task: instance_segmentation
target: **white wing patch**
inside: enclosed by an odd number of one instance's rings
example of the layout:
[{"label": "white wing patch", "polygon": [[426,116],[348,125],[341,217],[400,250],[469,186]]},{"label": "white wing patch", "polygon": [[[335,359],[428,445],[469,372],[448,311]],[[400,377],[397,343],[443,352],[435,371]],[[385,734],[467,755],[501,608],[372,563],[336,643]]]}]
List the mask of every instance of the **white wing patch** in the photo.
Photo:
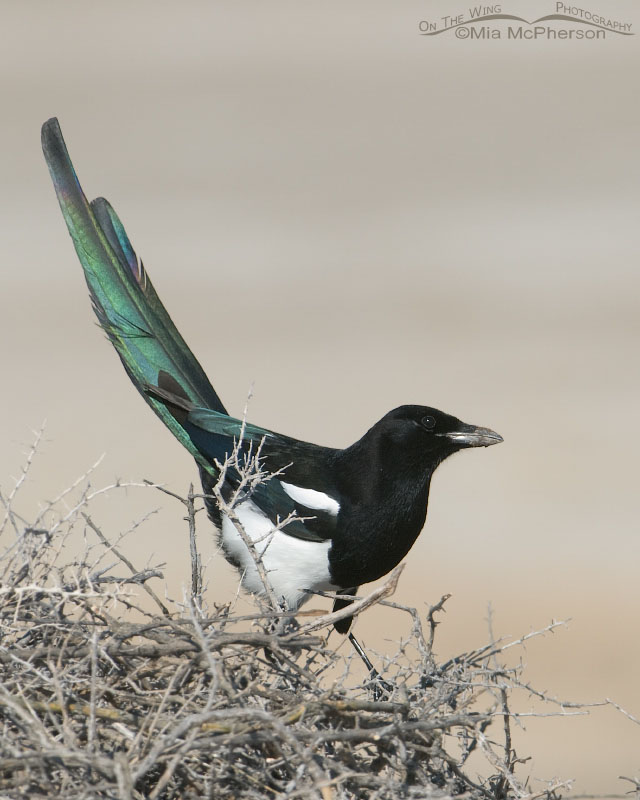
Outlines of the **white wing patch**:
[{"label": "white wing patch", "polygon": [[[304,589],[330,591],[339,588],[330,582],[328,554],[332,541],[314,542],[302,540],[275,529],[270,519],[249,499],[236,506],[235,511],[247,535],[255,544],[255,548],[261,556],[269,580],[278,599],[284,599],[289,609],[296,610],[310,597]],[[221,536],[223,548],[228,558],[238,564],[243,575],[242,582],[245,589],[253,593],[262,594],[264,588],[253,557],[232,521],[223,515]]]},{"label": "white wing patch", "polygon": [[340,504],[332,497],[325,493],[316,490],[300,487],[280,480],[283,489],[294,501],[299,503],[310,509],[319,510],[324,511],[334,516],[338,515],[340,508]]}]

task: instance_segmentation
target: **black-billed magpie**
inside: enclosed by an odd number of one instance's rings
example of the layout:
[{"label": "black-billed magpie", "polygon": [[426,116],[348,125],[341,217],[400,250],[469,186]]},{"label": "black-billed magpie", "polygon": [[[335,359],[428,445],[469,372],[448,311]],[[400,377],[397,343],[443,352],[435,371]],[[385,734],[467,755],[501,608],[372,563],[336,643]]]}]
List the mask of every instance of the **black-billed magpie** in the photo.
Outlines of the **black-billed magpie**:
[{"label": "black-billed magpie", "polygon": [[[195,458],[198,463],[210,517],[217,526],[225,557],[241,571],[244,588],[255,593],[264,589],[253,558],[234,524],[221,514],[211,494],[222,463],[242,435],[242,448],[260,448],[260,461],[269,472],[278,475],[246,492],[234,511],[259,552],[273,592],[289,611],[295,612],[313,591],[326,590],[353,596],[360,585],[383,577],[406,556],[424,525],[431,477],[441,461],[461,449],[496,444],[503,439],[490,429],[470,425],[434,408],[409,404],[390,411],[349,448],[335,449],[300,441],[230,417],[194,355],[189,350],[158,297],[119,220],[109,203],[101,198],[88,203],[75,174],[57,120],[52,118],[42,126],[43,148],[61,208],[82,265],[98,320],[114,345],[131,380],[153,410]],[[238,471],[226,470],[225,489],[230,492],[240,483]],[[349,631],[350,618],[335,624],[340,633]],[[277,525],[291,514],[296,517],[281,529]],[[334,608],[344,608],[350,601],[337,599]]]}]

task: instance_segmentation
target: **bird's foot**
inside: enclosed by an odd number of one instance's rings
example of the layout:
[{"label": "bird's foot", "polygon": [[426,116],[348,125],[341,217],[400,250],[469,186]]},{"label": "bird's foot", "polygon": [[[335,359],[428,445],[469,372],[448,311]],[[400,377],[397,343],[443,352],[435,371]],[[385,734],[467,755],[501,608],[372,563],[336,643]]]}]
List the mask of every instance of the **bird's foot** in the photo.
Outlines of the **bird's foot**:
[{"label": "bird's foot", "polygon": [[274,626],[273,632],[277,635],[282,635],[296,632],[301,627],[295,617],[284,617],[277,621],[277,622]]},{"label": "bird's foot", "polygon": [[370,679],[372,686],[373,699],[377,702],[383,699],[385,695],[389,697],[393,694],[394,686],[382,678],[380,674],[375,668],[362,647],[354,635],[350,631],[349,638],[354,648],[362,660],[369,671]]},{"label": "bird's foot", "polygon": [[371,686],[373,701],[378,702],[385,699],[389,699],[392,695],[395,687],[387,681],[383,679],[379,673],[374,669],[370,676],[371,680]]}]

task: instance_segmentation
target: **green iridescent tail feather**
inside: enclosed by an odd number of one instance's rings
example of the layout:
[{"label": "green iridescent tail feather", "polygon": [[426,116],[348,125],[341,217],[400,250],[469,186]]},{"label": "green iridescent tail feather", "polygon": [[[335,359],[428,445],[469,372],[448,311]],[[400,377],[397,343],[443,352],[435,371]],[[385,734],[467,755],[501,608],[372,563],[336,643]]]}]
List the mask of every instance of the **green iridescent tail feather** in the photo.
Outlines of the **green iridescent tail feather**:
[{"label": "green iridescent tail feather", "polygon": [[212,471],[210,463],[200,453],[187,433],[164,404],[145,390],[146,385],[157,386],[159,373],[166,373],[177,382],[188,399],[195,405],[226,414],[225,409],[199,363],[182,338],[158,297],[116,214],[107,201],[100,197],[89,204],[82,190],[66,148],[57,119],[52,118],[42,126],[42,146],[63,215],[84,271],[95,311],[101,325],[116,349],[130,378],[145,400],[180,441],[208,471]]}]

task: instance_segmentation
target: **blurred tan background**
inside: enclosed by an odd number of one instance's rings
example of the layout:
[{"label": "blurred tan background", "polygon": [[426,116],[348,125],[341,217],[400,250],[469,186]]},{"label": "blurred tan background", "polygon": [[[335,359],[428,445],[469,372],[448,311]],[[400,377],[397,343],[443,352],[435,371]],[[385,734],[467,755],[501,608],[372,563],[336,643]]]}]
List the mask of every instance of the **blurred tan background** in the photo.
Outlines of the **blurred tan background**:
[{"label": "blurred tan background", "polygon": [[[529,681],[566,701],[613,700],[640,717],[638,458],[640,435],[638,216],[640,209],[639,38],[608,35],[604,42],[463,42],[450,35],[419,37],[418,21],[465,9],[448,3],[220,2],[4,3],[0,64],[2,131],[0,334],[2,341],[1,487],[10,489],[33,433],[46,417],[45,441],[18,504],[27,517],[107,452],[94,483],[150,478],[184,494],[197,473],[191,460],[144,406],[94,322],[81,271],[58,208],[39,145],[40,124],[56,114],[87,195],[106,195],[118,211],[162,298],[229,409],[241,414],[249,385],[255,383],[250,418],[261,425],[324,444],[348,445],[388,409],[406,402],[433,405],[502,433],[504,445],[455,457],[441,467],[434,481],[427,528],[410,555],[396,600],[423,608],[452,593],[436,644],[442,658],[487,641],[487,603],[492,603],[495,634],[519,635],[569,617],[569,628],[530,643],[525,653]],[[531,720],[519,741],[519,754],[534,756],[519,774],[576,779],[574,791],[602,795],[630,789],[618,776],[640,773],[640,727],[608,707],[585,716]],[[98,506],[93,515],[107,533],[158,505],[164,510],[137,530],[128,552],[137,563],[165,561],[169,593],[178,597],[187,579],[187,546],[181,508],[152,491],[132,490]],[[379,608],[357,624],[366,644],[391,653],[398,619]],[[235,591],[236,576],[218,556],[209,574],[209,597],[223,603]],[[530,18],[554,11],[553,3],[515,1],[501,10]],[[640,26],[636,2],[606,2],[608,15]]]}]

